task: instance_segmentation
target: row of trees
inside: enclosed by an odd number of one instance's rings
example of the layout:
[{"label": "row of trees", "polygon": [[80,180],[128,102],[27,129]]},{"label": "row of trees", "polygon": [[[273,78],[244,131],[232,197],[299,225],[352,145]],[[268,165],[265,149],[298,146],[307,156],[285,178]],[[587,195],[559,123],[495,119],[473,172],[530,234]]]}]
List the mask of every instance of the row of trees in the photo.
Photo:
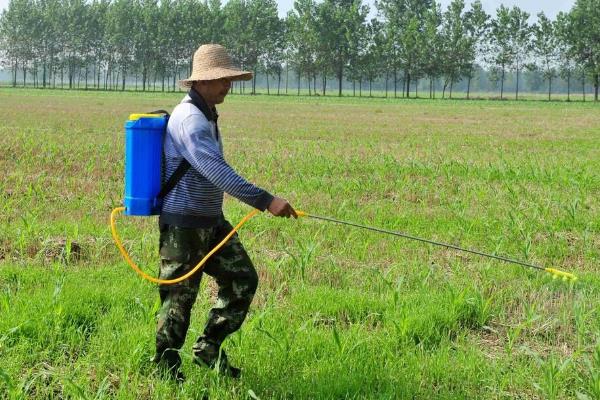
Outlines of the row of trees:
[{"label": "row of trees", "polygon": [[[553,80],[559,76],[566,80],[570,95],[571,79],[592,80],[597,101],[600,69],[600,0],[578,0],[569,12],[561,13],[553,21],[540,12],[535,23],[530,24],[530,15],[519,8],[500,6],[493,17],[488,15],[477,0],[467,7],[464,0],[453,0],[445,10],[434,0],[379,0],[375,2],[378,17],[368,21],[369,8],[359,0],[296,0],[293,8],[284,19],[279,18],[275,0],[230,0],[224,5],[217,0],[12,0],[0,17],[0,62],[11,71],[13,85],[31,78],[37,87],[66,85],[70,88],[83,83],[85,88],[124,89],[128,80],[134,79],[142,90],[154,89],[175,90],[177,80],[187,76],[191,68],[191,57],[199,43],[215,42],[224,44],[243,68],[264,74],[270,87],[269,78],[276,78],[278,93],[284,72],[309,82],[309,92],[326,94],[328,78],[337,81],[337,92],[341,97],[344,80],[371,87],[374,81],[384,81],[386,90],[408,97],[418,81],[428,80],[431,97],[435,82],[441,82],[444,96],[460,81],[467,81],[467,98],[475,72],[483,66],[498,83],[502,99],[507,72],[516,74],[515,98],[519,97],[519,79],[524,70],[539,70],[547,82],[550,99]],[[254,79],[251,90],[256,91]]]}]

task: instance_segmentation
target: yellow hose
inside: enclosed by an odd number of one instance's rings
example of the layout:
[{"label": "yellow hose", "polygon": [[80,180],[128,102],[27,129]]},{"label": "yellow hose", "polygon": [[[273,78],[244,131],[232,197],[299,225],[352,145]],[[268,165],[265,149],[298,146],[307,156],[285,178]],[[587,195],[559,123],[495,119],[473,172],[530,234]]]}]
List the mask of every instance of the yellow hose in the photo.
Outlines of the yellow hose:
[{"label": "yellow hose", "polygon": [[125,249],[117,232],[116,225],[116,216],[124,211],[126,207],[117,207],[111,212],[110,221],[112,235],[114,240],[122,255],[131,268],[143,278],[153,283],[165,285],[175,284],[188,278],[201,269],[208,259],[216,252],[236,233],[238,229],[259,212],[259,210],[255,209],[246,215],[232,230],[224,239],[201,260],[192,270],[177,278],[171,279],[162,279],[156,278],[147,274],[138,267],[133,261]]}]

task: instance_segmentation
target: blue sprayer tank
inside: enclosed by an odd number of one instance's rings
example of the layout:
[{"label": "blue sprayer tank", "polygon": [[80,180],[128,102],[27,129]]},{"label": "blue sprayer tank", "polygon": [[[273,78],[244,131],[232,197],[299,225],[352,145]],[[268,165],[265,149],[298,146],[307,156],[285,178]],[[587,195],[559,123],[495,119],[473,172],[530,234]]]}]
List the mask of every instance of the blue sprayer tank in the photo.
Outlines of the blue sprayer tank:
[{"label": "blue sprayer tank", "polygon": [[146,216],[160,214],[161,202],[157,197],[161,188],[162,158],[164,133],[168,119],[165,115],[153,114],[131,114],[125,125],[125,196],[124,201],[125,215]]}]

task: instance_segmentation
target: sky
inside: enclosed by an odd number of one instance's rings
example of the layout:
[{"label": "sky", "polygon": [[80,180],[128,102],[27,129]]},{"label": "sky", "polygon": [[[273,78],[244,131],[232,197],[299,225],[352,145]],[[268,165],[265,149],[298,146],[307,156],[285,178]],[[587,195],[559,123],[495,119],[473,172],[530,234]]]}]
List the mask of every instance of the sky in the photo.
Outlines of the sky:
[{"label": "sky", "polygon": [[[496,9],[502,4],[509,7],[516,5],[529,13],[534,17],[539,11],[544,11],[548,17],[553,19],[559,11],[568,11],[576,0],[546,0],[542,1],[538,0],[481,0],[486,13],[494,15]],[[280,16],[284,16],[293,6],[294,0],[277,0],[279,5],[279,12]],[[369,5],[371,9],[371,17],[375,16],[374,0],[363,0],[365,4]],[[0,0],[0,9],[6,8],[10,0]],[[442,8],[447,7],[451,0],[437,0],[442,3]],[[471,0],[466,0],[466,4],[470,4]]]}]

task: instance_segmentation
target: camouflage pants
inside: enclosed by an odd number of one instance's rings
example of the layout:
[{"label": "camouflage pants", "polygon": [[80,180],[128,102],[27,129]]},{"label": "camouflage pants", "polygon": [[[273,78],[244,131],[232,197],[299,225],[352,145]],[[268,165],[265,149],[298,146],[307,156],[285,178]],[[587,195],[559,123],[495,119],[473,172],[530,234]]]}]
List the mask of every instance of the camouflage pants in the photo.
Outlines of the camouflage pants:
[{"label": "camouflage pants", "polygon": [[[218,288],[217,300],[210,312],[203,332],[193,346],[194,360],[201,360],[210,365],[218,356],[218,350],[227,336],[239,329],[245,318],[257,287],[258,281],[256,270],[235,233],[223,247],[208,260],[203,269],[182,282],[172,285],[160,285],[159,290],[161,305],[158,317],[156,339],[156,361],[164,361],[170,367],[178,367],[181,362],[178,351],[183,345],[190,322],[190,313],[197,296],[202,275],[205,273],[215,278]],[[161,263],[159,275],[161,279],[170,279],[178,277],[189,271],[232,230],[231,225],[227,222],[221,226],[210,228],[184,228],[166,225],[161,228],[160,239],[160,249]]]}]

